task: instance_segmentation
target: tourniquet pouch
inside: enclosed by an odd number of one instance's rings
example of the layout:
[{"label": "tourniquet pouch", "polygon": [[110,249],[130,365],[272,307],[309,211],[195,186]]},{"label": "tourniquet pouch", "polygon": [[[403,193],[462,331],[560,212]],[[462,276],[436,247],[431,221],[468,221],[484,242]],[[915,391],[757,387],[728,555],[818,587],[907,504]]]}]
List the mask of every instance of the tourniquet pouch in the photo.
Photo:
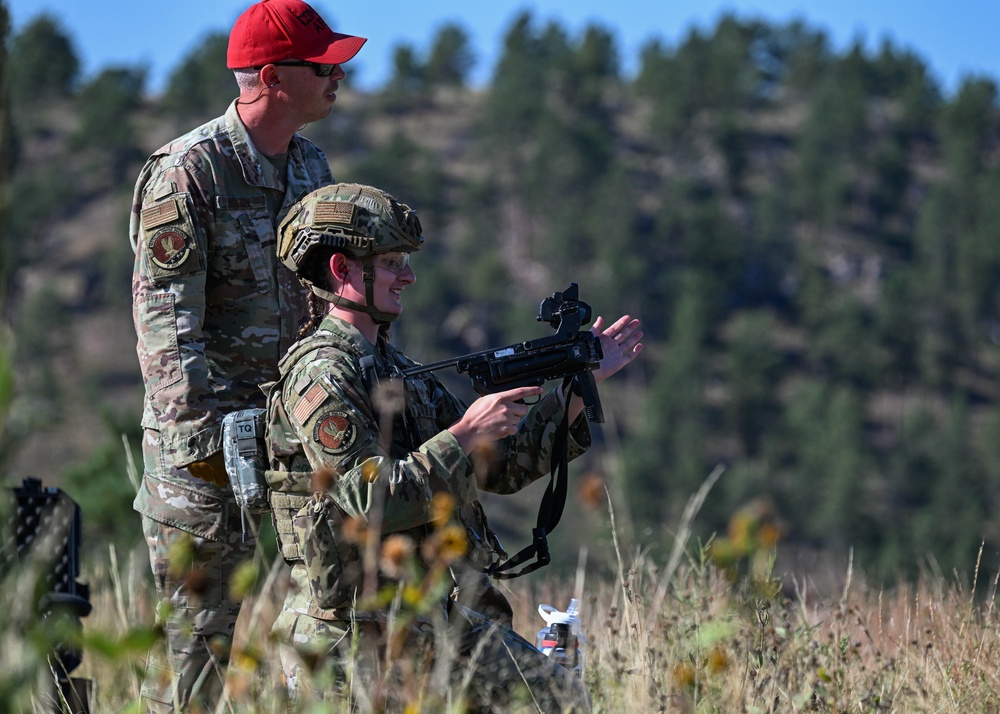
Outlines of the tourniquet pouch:
[{"label": "tourniquet pouch", "polygon": [[346,542],[343,532],[344,516],[328,493],[316,493],[293,517],[293,533],[301,551],[303,563],[307,572],[312,599],[319,608],[334,609],[350,606],[362,577],[361,555],[354,545]]}]

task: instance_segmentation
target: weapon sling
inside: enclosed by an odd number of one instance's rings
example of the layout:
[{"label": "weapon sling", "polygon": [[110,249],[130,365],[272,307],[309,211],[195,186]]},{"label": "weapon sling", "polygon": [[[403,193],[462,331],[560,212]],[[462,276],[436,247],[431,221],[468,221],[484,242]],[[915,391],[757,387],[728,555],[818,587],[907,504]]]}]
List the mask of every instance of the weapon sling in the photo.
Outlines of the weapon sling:
[{"label": "weapon sling", "polygon": [[[496,563],[488,569],[488,574],[497,579],[512,579],[534,571],[549,564],[551,560],[547,538],[559,522],[563,513],[568,487],[568,461],[569,407],[573,393],[579,394],[580,387],[577,383],[577,376],[567,377],[564,383],[567,387],[563,419],[557,428],[554,436],[550,474],[550,480],[540,504],[536,525],[532,532],[532,543],[501,564]],[[524,565],[514,572],[512,568]]]}]

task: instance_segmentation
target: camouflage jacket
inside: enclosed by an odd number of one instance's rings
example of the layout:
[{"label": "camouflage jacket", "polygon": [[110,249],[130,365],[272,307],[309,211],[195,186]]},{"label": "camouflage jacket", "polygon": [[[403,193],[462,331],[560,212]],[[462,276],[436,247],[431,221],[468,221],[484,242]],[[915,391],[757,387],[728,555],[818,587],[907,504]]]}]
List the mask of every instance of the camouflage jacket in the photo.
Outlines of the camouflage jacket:
[{"label": "camouflage jacket", "polygon": [[[385,340],[373,347],[356,329],[340,319],[327,316],[315,333],[299,342],[280,364],[282,377],[269,393],[267,439],[273,472],[269,474],[275,523],[284,556],[293,563],[301,559],[301,547],[293,542],[292,521],[312,490],[311,473],[326,467],[334,477],[330,493],[340,517],[368,522],[375,503],[381,503],[381,534],[404,532],[420,539],[434,519],[433,497],[442,492],[451,495],[471,545],[466,565],[479,573],[497,558],[493,538],[478,500],[476,469],[485,468],[486,491],[511,494],[549,473],[555,431],[563,416],[559,398],[554,391],[540,398],[522,421],[517,433],[499,442],[496,452],[474,464],[447,429],[461,418],[467,407],[431,374],[405,379],[405,408],[394,410],[390,375],[415,364]],[[589,423],[581,416],[569,429],[569,458],[582,454],[590,445]],[[323,616],[310,606],[310,614]]]},{"label": "camouflage jacket", "polygon": [[[129,233],[136,256],[133,277],[133,318],[138,339],[137,350],[145,388],[143,427],[159,432],[160,456],[164,473],[155,475],[170,481],[169,470],[205,459],[221,450],[221,423],[226,412],[265,404],[259,384],[276,378],[278,361],[293,342],[307,310],[306,291],[276,257],[276,227],[288,210],[307,193],[334,182],[325,156],[314,144],[296,134],[289,147],[284,175],[254,147],[233,103],[225,114],[155,151],[144,167],[135,186]],[[156,500],[140,493],[136,508],[156,518]]]}]

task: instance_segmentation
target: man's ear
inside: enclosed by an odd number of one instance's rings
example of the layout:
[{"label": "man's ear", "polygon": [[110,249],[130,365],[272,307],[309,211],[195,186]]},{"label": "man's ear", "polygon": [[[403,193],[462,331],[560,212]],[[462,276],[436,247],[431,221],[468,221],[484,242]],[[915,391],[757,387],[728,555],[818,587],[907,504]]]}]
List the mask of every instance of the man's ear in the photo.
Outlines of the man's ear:
[{"label": "man's ear", "polygon": [[280,83],[277,71],[272,63],[262,67],[259,71],[259,77],[261,84],[268,88],[270,88]]}]

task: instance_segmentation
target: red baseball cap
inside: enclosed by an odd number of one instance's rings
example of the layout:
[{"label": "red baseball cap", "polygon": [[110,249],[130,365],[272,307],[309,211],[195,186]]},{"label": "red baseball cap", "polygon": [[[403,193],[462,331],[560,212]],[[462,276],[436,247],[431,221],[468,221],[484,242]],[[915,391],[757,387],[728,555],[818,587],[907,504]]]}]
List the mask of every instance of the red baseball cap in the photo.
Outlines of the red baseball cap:
[{"label": "red baseball cap", "polygon": [[294,59],[322,64],[342,64],[354,57],[365,42],[366,38],[336,33],[332,31],[316,10],[301,0],[261,0],[250,7],[238,18],[230,34],[227,55],[227,67],[231,69],[258,67],[283,60]]}]

